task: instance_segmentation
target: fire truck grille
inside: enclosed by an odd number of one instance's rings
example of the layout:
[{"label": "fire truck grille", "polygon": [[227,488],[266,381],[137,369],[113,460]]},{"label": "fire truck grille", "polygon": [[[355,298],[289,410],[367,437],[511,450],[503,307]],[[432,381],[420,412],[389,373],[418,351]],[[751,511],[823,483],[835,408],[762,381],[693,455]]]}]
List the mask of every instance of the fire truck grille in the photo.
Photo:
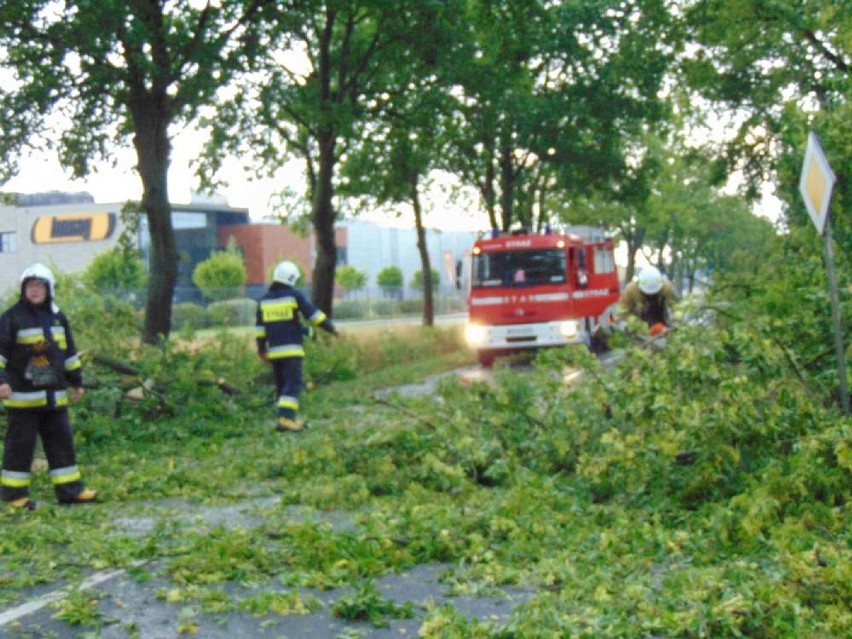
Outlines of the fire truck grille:
[{"label": "fire truck grille", "polygon": [[533,342],[537,340],[536,336],[517,336],[513,337],[506,337],[506,341],[510,343],[527,342]]}]

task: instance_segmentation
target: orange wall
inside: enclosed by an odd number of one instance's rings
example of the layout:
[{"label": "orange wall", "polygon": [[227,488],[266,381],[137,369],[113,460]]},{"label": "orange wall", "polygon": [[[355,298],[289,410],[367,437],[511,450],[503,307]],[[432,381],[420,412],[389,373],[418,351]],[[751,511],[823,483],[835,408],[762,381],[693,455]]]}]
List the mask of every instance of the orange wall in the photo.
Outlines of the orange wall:
[{"label": "orange wall", "polygon": [[[304,239],[285,226],[277,224],[251,224],[245,225],[220,226],[218,230],[218,239],[220,246],[225,247],[232,236],[242,250],[247,273],[247,284],[268,284],[268,274],[279,261],[287,259],[296,263],[302,272],[306,282],[312,281],[313,258],[312,241],[313,233],[309,232]],[[345,246],[347,237],[346,228],[336,228],[335,233],[337,246]]]}]

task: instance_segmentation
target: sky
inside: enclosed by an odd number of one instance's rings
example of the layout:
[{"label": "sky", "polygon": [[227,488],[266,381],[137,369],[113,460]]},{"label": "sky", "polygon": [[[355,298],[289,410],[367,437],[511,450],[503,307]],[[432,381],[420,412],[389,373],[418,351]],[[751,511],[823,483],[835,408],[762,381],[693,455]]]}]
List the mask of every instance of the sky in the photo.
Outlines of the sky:
[{"label": "sky", "polygon": [[[128,147],[115,153],[116,166],[97,165],[97,170],[84,180],[70,180],[70,172],[64,171],[53,154],[32,152],[21,158],[19,174],[1,186],[0,191],[26,193],[57,191],[90,193],[97,203],[121,202],[141,198],[141,181],[135,170],[135,152]],[[298,191],[302,189],[302,178],[297,164],[284,167],[277,178],[255,179],[245,171],[236,159],[226,161],[223,177],[229,184],[217,192],[232,207],[247,208],[252,221],[259,221],[274,214],[274,195],[285,184]],[[470,213],[477,207],[470,207],[467,212],[454,205],[439,191],[432,191],[427,202],[426,226],[451,231],[483,231],[489,226],[485,213]],[[191,166],[193,155],[200,147],[191,139],[185,142],[178,135],[173,142],[173,152],[169,176],[169,192],[172,203],[187,203],[206,196],[194,194],[193,188],[196,183]],[[413,217],[409,212],[399,216],[376,212],[362,217],[386,226],[413,226]]]},{"label": "sky", "polygon": [[[0,187],[0,191],[27,193],[55,191],[79,192],[84,191],[90,193],[97,203],[108,203],[139,199],[142,191],[140,179],[134,168],[136,160],[134,149],[127,147],[115,151],[115,166],[96,165],[96,171],[84,180],[71,180],[68,172],[63,170],[54,154],[43,152],[31,152],[20,159],[20,174]],[[297,192],[302,190],[302,176],[297,161],[284,167],[275,178],[253,178],[236,158],[226,160],[222,177],[229,183],[217,192],[230,206],[248,209],[252,221],[260,221],[275,214],[275,194],[286,185]],[[431,189],[424,199],[425,226],[450,231],[485,231],[489,225],[487,216],[475,202],[475,196],[471,196],[467,206],[454,204],[442,189]],[[194,156],[200,151],[201,145],[198,135],[187,129],[174,137],[171,167],[169,173],[169,186],[170,198],[173,203],[188,203],[202,196],[192,193],[196,182],[191,167]],[[399,215],[391,215],[381,212],[363,213],[359,216],[384,226],[413,227],[413,216],[408,210]],[[756,205],[755,212],[776,221],[781,209],[781,203],[767,190],[762,201]],[[727,191],[735,191],[736,180],[735,176]]]}]

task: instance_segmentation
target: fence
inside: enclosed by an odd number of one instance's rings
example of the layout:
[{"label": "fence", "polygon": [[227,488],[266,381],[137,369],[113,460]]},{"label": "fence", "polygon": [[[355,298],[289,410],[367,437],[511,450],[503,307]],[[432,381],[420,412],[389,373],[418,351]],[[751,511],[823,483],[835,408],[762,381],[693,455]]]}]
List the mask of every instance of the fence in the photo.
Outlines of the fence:
[{"label": "fence", "polygon": [[[198,288],[190,287],[177,287],[174,292],[172,311],[172,329],[190,328],[197,329],[221,326],[250,326],[254,324],[257,302],[267,289],[267,286],[249,286],[240,291],[214,291],[214,298],[227,298],[214,300],[205,297]],[[398,287],[391,288],[368,287],[357,291],[337,291],[333,304],[333,317],[337,320],[367,320],[422,315],[424,305],[422,290],[412,287]],[[464,292],[452,287],[436,287],[433,291],[434,314],[462,312],[466,309]],[[132,304],[141,311],[145,308],[146,291],[111,291],[112,295]],[[309,297],[310,289],[300,289]]]}]

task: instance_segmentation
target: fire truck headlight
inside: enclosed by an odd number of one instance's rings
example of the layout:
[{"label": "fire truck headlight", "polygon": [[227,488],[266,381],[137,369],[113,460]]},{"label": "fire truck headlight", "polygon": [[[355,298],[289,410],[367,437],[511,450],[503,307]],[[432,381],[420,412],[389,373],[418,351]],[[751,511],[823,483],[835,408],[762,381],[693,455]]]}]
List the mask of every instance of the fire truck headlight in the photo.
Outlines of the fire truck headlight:
[{"label": "fire truck headlight", "polygon": [[466,328],[465,335],[467,343],[471,346],[476,346],[484,343],[487,337],[487,331],[486,327],[476,324],[468,324]]},{"label": "fire truck headlight", "polygon": [[574,320],[566,320],[561,323],[559,327],[560,334],[564,337],[569,339],[574,338],[578,335],[579,331],[579,323]]}]

